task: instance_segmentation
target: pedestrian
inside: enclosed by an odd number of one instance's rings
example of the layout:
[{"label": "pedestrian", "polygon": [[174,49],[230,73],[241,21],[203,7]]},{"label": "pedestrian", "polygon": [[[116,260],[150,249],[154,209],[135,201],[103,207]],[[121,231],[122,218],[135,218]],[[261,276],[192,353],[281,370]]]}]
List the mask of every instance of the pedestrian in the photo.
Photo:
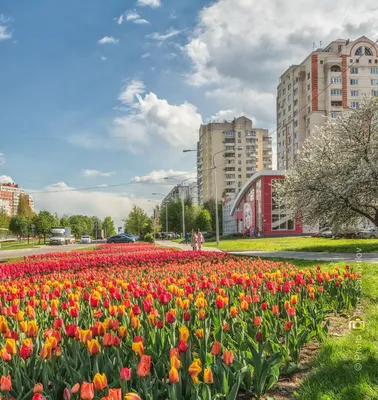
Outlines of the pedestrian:
[{"label": "pedestrian", "polygon": [[202,245],[204,242],[204,238],[202,232],[198,231],[197,239],[198,243],[198,250],[201,250],[202,246]]},{"label": "pedestrian", "polygon": [[189,243],[189,234],[187,231],[185,234],[185,244],[188,245]]},{"label": "pedestrian", "polygon": [[255,226],[253,230],[253,237],[255,237],[256,239],[257,233],[257,227]]},{"label": "pedestrian", "polygon": [[191,237],[191,244],[193,251],[196,251],[197,249],[198,243],[198,239],[197,235],[194,231],[193,229]]},{"label": "pedestrian", "polygon": [[259,229],[260,228],[256,227],[256,232],[255,233],[256,237],[260,237],[260,234]]}]

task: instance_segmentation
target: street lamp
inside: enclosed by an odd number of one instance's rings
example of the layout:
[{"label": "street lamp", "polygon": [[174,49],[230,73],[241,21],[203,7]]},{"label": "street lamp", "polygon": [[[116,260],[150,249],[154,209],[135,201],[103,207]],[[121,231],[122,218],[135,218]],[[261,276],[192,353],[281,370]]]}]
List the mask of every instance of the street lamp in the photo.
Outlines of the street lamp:
[{"label": "street lamp", "polygon": [[[185,239],[185,230],[186,232],[185,225],[185,209],[184,200],[185,199],[181,198],[182,206],[182,220],[183,234],[182,238]],[[187,178],[179,183],[178,186],[183,186],[183,184],[185,181],[193,179],[194,178]],[[164,177],[165,180],[172,179],[177,181],[181,181],[180,180],[174,177]]]},{"label": "street lamp", "polygon": [[[211,155],[212,159],[212,168],[214,171],[214,178],[215,200],[215,204],[216,234],[216,243],[218,246],[220,242],[219,231],[219,215],[218,211],[217,186],[217,177],[216,173],[215,156],[226,151],[228,149],[224,149],[215,153],[205,152],[205,154]],[[198,152],[197,148],[193,150],[191,149],[186,149],[182,151],[185,153],[190,152]],[[236,150],[243,150],[243,148],[239,146]]]},{"label": "street lamp", "polygon": [[[154,219],[153,230],[153,238],[155,244],[156,238],[156,213],[155,215],[156,211],[156,208],[154,208],[153,221]],[[147,201],[153,203],[154,203],[158,205],[158,207],[160,203],[156,201],[150,200]]]},{"label": "street lamp", "polygon": [[[166,203],[166,229],[167,239],[168,237],[168,200]],[[159,193],[152,193],[152,195],[161,196],[164,198],[166,197],[166,195]]]}]

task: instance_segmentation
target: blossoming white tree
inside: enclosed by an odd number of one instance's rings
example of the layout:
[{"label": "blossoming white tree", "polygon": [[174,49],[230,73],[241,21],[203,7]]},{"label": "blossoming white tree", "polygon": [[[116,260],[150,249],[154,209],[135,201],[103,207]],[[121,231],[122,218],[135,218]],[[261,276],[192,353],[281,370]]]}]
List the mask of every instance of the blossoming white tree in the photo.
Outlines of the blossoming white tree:
[{"label": "blossoming white tree", "polygon": [[357,223],[367,219],[378,227],[378,99],[369,97],[365,99],[359,109],[353,110],[336,119],[330,120],[325,126],[316,129],[306,141],[300,152],[298,161],[294,167],[287,172],[286,179],[279,189],[279,193],[287,208],[300,216],[305,224],[312,225],[318,223],[337,224],[337,225]]}]

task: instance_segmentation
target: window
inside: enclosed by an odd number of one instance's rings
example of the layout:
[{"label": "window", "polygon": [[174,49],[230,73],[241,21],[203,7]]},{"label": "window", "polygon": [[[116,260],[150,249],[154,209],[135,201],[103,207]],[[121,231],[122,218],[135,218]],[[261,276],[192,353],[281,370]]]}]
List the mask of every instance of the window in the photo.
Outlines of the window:
[{"label": "window", "polygon": [[242,175],[239,174],[238,177],[238,179],[242,179]]},{"label": "window", "polygon": [[[241,139],[238,139],[238,143],[241,143],[242,142]],[[280,118],[280,115],[279,116]]]},{"label": "window", "polygon": [[359,95],[359,91],[357,90],[352,90],[351,92],[351,96],[354,97],[358,97]]},{"label": "window", "polygon": [[372,61],[371,59],[367,60],[369,61],[369,65],[370,63],[371,65]]},{"label": "window", "polygon": [[298,99],[294,100],[294,106],[297,106],[298,103]]},{"label": "window", "polygon": [[376,67],[372,67],[371,70],[371,74],[378,74],[378,68]]},{"label": "window", "polygon": [[312,112],[311,111],[311,107],[309,105],[308,109],[308,113]]},{"label": "window", "polygon": [[294,127],[297,127],[298,126],[298,122],[296,119],[294,122]]},{"label": "window", "polygon": [[284,88],[283,87],[282,94],[284,95],[286,93],[286,89]]},{"label": "window", "polygon": [[359,81],[358,79],[350,79],[350,84],[353,85],[358,85]]},{"label": "window", "polygon": [[350,68],[351,74],[358,74],[358,67],[353,67],[351,69]]},{"label": "window", "polygon": [[378,90],[372,90],[372,96],[375,96],[373,97],[378,96]]},{"label": "window", "polygon": [[342,95],[342,89],[331,89],[331,95]]},{"label": "window", "polygon": [[280,180],[272,180],[271,183],[272,190],[271,197],[272,203],[271,209],[272,213],[272,230],[294,230],[294,222],[292,218],[291,213],[287,210],[286,210],[285,206],[279,196],[277,190],[277,186],[283,182]]},{"label": "window", "polygon": [[351,102],[351,103],[350,107],[353,108],[358,109],[360,105],[360,103],[358,102]]},{"label": "window", "polygon": [[378,79],[371,79],[371,85],[378,85]]},{"label": "window", "polygon": [[350,63],[353,63],[353,59],[350,59]]},{"label": "window", "polygon": [[289,94],[288,97],[288,102],[291,102],[291,94]]},{"label": "window", "polygon": [[238,132],[238,136],[239,138],[243,135],[242,134],[241,132]]},{"label": "window", "polygon": [[289,84],[287,88],[288,91],[292,90],[291,89],[291,84]]},{"label": "window", "polygon": [[331,118],[338,118],[340,114],[341,113],[333,112],[331,114]]},{"label": "window", "polygon": [[355,53],[356,56],[360,56],[364,55],[367,56],[371,56],[373,55],[371,49],[367,47],[359,46],[361,47],[358,47]]},{"label": "window", "polygon": [[338,45],[338,52],[341,52],[342,48],[342,45]]},{"label": "window", "polygon": [[336,65],[333,65],[331,68],[331,72],[341,72],[341,70],[340,66]]},{"label": "window", "polygon": [[238,168],[238,171],[241,172],[241,168]]},{"label": "window", "polygon": [[338,78],[331,78],[330,82],[331,84],[338,83],[342,83],[342,78],[340,77],[336,77]]},{"label": "window", "polygon": [[310,90],[310,84],[308,84],[307,89],[309,92]]},{"label": "window", "polygon": [[298,93],[298,88],[297,88],[295,89],[294,89],[293,93],[295,97]]},{"label": "window", "polygon": [[288,112],[292,111],[291,110],[291,105],[289,105],[288,108]]},{"label": "window", "polygon": [[307,79],[310,79],[310,72],[308,72],[307,75]]},{"label": "window", "polygon": [[323,65],[323,60],[320,60],[320,65]]}]

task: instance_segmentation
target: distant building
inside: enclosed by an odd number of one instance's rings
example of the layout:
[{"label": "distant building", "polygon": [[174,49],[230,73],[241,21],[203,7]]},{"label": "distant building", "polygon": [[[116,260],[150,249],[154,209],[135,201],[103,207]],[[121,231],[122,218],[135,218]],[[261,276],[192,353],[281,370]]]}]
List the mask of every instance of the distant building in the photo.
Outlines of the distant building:
[{"label": "distant building", "polygon": [[4,212],[10,216],[16,216],[18,209],[19,201],[21,194],[25,195],[29,203],[31,210],[34,211],[34,204],[33,199],[30,195],[25,193],[24,189],[20,188],[18,184],[12,183],[0,183],[0,211]]},{"label": "distant building", "polygon": [[199,140],[197,146],[197,167],[198,193],[199,205],[215,197],[215,191],[212,154],[215,156],[215,161],[217,181],[217,201],[221,200],[225,196],[232,195],[236,195],[247,180],[257,171],[271,169],[272,167],[272,143],[267,129],[254,128],[252,122],[249,118],[242,116],[230,122],[225,121],[221,122],[211,122],[206,125],[201,125],[199,133]]},{"label": "distant building", "polygon": [[281,75],[277,90],[277,168],[282,170],[290,168],[297,159],[299,150],[316,126],[323,126],[329,118],[336,118],[346,111],[358,108],[365,95],[378,96],[378,46],[373,41],[364,36],[354,41],[342,39],[335,40],[325,47],[315,50],[300,64],[291,66]]},{"label": "distant building", "polygon": [[189,184],[189,197],[191,198],[193,206],[194,205],[198,205],[198,186],[197,181],[196,181]]},{"label": "distant building", "polygon": [[237,226],[236,219],[234,215],[231,215],[231,210],[235,201],[235,195],[232,194],[222,200],[222,232],[223,236],[227,236],[229,235],[236,234],[237,232]]}]

